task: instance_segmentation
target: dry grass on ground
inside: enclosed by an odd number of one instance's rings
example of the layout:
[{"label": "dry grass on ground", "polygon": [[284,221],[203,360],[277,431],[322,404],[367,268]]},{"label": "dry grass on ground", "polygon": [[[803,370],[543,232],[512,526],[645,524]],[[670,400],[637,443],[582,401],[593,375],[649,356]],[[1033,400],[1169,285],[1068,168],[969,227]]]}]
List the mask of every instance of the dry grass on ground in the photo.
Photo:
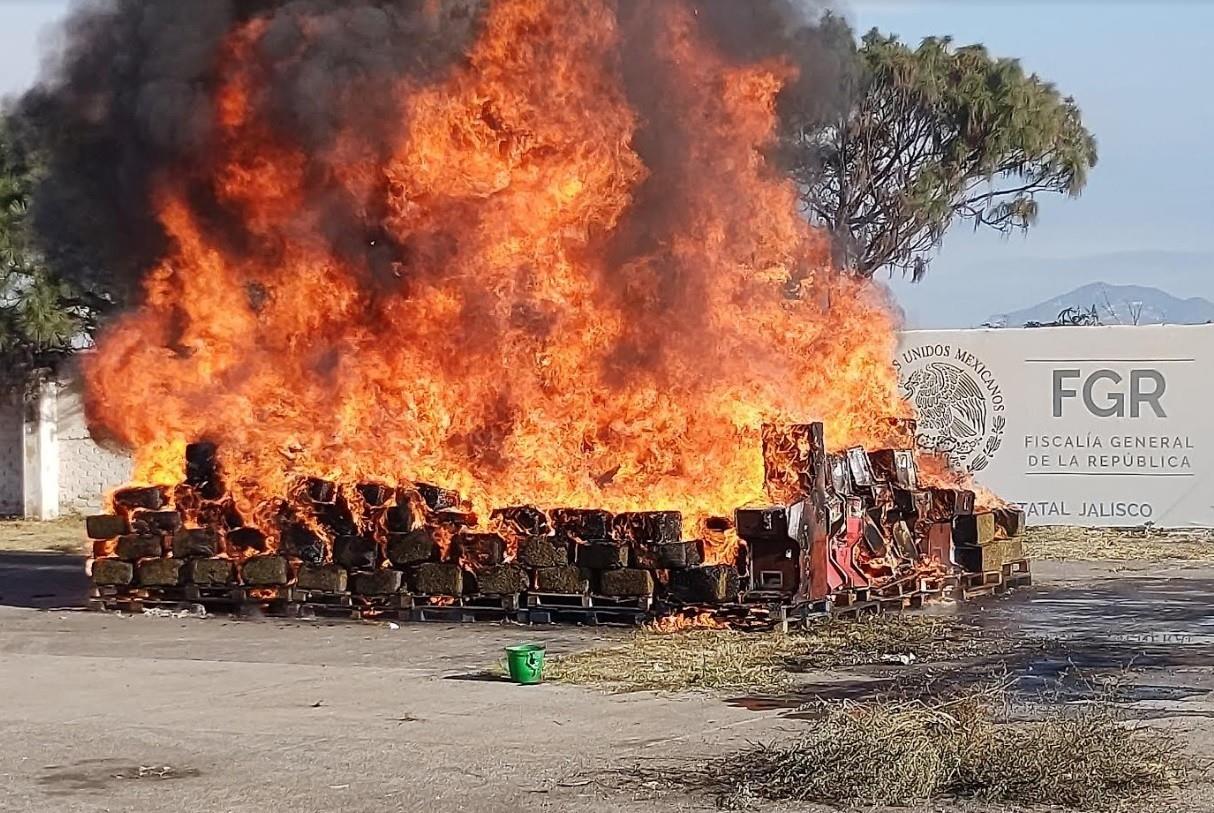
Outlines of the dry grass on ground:
[{"label": "dry grass on ground", "polygon": [[951,619],[912,615],[908,616],[877,616],[857,621],[824,621],[796,634],[750,633],[721,630],[699,630],[671,633],[642,630],[624,644],[555,659],[547,671],[548,679],[620,691],[683,691],[696,690],[766,692],[786,691],[796,685],[798,672],[897,661],[902,659],[947,661],[1008,650],[1009,640]]},{"label": "dry grass on ground", "polygon": [[78,517],[70,517],[50,522],[40,522],[20,520],[0,520],[0,551],[53,551],[65,553],[84,554],[87,549],[82,519]]},{"label": "dry grass on ground", "polygon": [[820,720],[813,721],[795,744],[757,747],[710,767],[702,780],[731,807],[745,807],[758,800],[853,805],[911,805],[942,798],[969,799],[1004,805],[1043,805],[1085,810],[1119,810],[1132,801],[1163,794],[1185,782],[1191,771],[1179,742],[1162,730],[1131,727],[1119,721],[1109,705],[1089,706],[1080,711],[1054,705],[1031,721],[1011,720],[1002,690],[929,704],[918,702],[837,702],[830,705]]},{"label": "dry grass on ground", "polygon": [[1214,529],[1170,530],[1147,528],[1084,528],[1064,526],[1045,526],[1030,528],[1024,538],[1026,554],[1031,560],[1076,561],[1133,560],[1156,562],[1168,560],[1214,563]]}]

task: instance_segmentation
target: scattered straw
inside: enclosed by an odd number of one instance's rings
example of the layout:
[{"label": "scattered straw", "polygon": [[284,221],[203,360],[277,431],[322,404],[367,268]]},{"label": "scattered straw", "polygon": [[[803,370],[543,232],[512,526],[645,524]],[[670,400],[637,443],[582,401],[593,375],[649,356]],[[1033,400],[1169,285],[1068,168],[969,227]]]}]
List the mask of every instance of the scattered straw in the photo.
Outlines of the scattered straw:
[{"label": "scattered straw", "polygon": [[89,547],[85,539],[83,520],[79,517],[68,517],[59,520],[46,522],[0,519],[0,551],[51,551],[83,555],[88,551]]},{"label": "scattered straw", "polygon": [[1085,810],[1118,810],[1130,801],[1157,795],[1183,784],[1190,771],[1179,744],[1167,733],[1154,729],[1130,728],[1118,721],[1110,708],[1099,704],[1075,713],[1055,706],[1040,719],[1029,722],[1009,720],[1006,700],[1001,691],[935,703],[847,702],[832,703],[821,720],[815,720],[796,744],[764,747],[744,752],[708,769],[711,786],[724,790],[724,801],[730,806],[744,806],[757,800],[873,805],[913,805],[940,798],[956,798],[1015,805],[1053,805]]},{"label": "scattered straw", "polygon": [[618,691],[677,691],[697,689],[772,691],[788,688],[792,677],[785,666],[785,658],[792,653],[792,638],[775,634],[754,634],[715,630],[696,630],[670,634],[639,632],[624,645],[558,658],[547,671],[547,678],[558,681],[603,687]]},{"label": "scattered straw", "polygon": [[879,663],[952,660],[1007,650],[1007,641],[952,619],[917,616],[878,616],[856,621],[825,621],[796,634],[748,633],[725,630],[697,630],[669,633],[642,631],[622,645],[557,658],[548,671],[550,679],[623,691],[668,691],[707,690],[765,692],[785,691],[795,686],[798,672]]},{"label": "scattered straw", "polygon": [[1214,531],[1207,529],[1181,530],[1168,530],[1149,528],[1090,528],[1051,526],[1030,528],[1023,538],[1027,557],[1033,560],[1074,561],[1132,560],[1155,562],[1168,560],[1198,562],[1214,562]]}]

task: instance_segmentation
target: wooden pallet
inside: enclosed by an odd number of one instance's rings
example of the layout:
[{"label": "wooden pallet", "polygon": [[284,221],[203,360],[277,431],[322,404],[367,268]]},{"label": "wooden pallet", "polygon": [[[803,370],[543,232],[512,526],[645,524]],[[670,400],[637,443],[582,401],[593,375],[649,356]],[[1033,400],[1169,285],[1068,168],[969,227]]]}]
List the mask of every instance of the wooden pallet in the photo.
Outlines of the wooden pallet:
[{"label": "wooden pallet", "polygon": [[86,605],[88,609],[96,611],[126,612],[134,614],[141,614],[147,609],[157,609],[172,612],[231,612],[237,605],[230,587],[202,588],[195,585],[157,587],[137,587],[95,586],[91,588]]},{"label": "wooden pallet", "polygon": [[864,587],[862,588],[850,588],[838,591],[830,596],[830,601],[834,607],[847,607],[859,604],[867,604],[870,600],[870,588]]},{"label": "wooden pallet", "polygon": [[871,599],[864,601],[857,601],[849,604],[835,605],[832,601],[829,606],[829,613],[831,617],[838,619],[854,619],[869,615],[879,614],[883,609],[881,601]]},{"label": "wooden pallet", "polygon": [[888,582],[878,585],[873,585],[868,588],[869,597],[874,600],[881,600],[898,598],[914,594],[921,590],[921,578],[913,574],[907,576],[903,576]]},{"label": "wooden pallet", "polygon": [[302,589],[297,587],[292,587],[289,592],[292,615],[301,618],[358,618],[353,596],[348,592],[334,592]]},{"label": "wooden pallet", "polygon": [[920,609],[927,603],[928,595],[922,592],[913,592],[900,595],[889,596],[876,599],[874,603],[878,604],[881,612],[900,612]]},{"label": "wooden pallet", "polygon": [[233,592],[233,588],[229,585],[204,585],[186,584],[181,589],[185,599],[205,604],[233,604],[237,599]]},{"label": "wooden pallet", "polygon": [[595,625],[614,624],[640,624],[650,619],[654,614],[655,602],[654,597],[624,598],[585,594],[562,594],[528,593],[526,597],[527,616],[530,623],[541,624],[569,623]]},{"label": "wooden pallet", "polygon": [[520,623],[529,623],[528,611],[522,603],[520,594],[466,596],[452,600],[448,597],[400,595],[401,605],[409,605],[404,614],[405,620],[416,621],[468,622],[483,621],[514,621]]},{"label": "wooden pallet", "polygon": [[639,625],[651,620],[652,615],[647,612],[626,608],[580,607],[550,607],[534,607],[525,610],[527,623],[539,625],[570,624],[595,626],[614,625]]},{"label": "wooden pallet", "polygon": [[588,594],[571,594],[527,593],[526,598],[526,606],[530,609],[566,609],[573,608],[609,610],[624,609],[648,612],[653,609],[655,601],[653,596],[639,597],[616,597]]},{"label": "wooden pallet", "polygon": [[980,573],[965,573],[960,576],[959,583],[959,590],[962,600],[969,600],[980,597],[995,595],[1004,591],[1004,581],[1002,571],[988,571]]},{"label": "wooden pallet", "polygon": [[956,589],[960,580],[960,574],[952,574],[936,575],[923,577],[921,581],[921,587],[922,591],[930,594],[944,594]]},{"label": "wooden pallet", "polygon": [[348,591],[334,592],[302,589],[297,587],[291,587],[289,597],[292,602],[302,604],[310,604],[319,606],[342,607],[348,608],[353,606],[354,597]]},{"label": "wooden pallet", "polygon": [[772,590],[755,590],[743,593],[740,598],[740,603],[742,606],[763,605],[777,606],[786,604],[791,594],[782,591]]},{"label": "wooden pallet", "polygon": [[1024,559],[1004,564],[1002,569],[1004,582],[1006,589],[1013,589],[1032,585],[1032,576],[1030,570],[1030,563],[1028,559]]}]

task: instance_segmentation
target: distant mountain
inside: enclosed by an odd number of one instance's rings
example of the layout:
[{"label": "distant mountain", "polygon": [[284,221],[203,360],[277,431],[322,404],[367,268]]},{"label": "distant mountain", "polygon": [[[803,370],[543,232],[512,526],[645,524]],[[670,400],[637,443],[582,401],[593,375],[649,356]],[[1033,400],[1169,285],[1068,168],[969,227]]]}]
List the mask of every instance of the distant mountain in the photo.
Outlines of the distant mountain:
[{"label": "distant mountain", "polygon": [[[1017,240],[983,252],[967,256],[946,252],[936,260],[923,282],[913,284],[897,275],[888,282],[906,317],[906,326],[915,329],[965,328],[980,325],[987,314],[1017,312],[1063,291],[1099,281],[1112,285],[1154,285],[1178,297],[1204,297],[1214,303],[1214,252],[1140,251],[1066,257],[1052,257],[1023,254]],[[1044,321],[1054,320],[1056,313]]]},{"label": "distant mountain", "polygon": [[1030,307],[993,317],[989,320],[990,324],[1018,327],[1028,322],[1048,323],[1056,320],[1061,312],[1068,309],[1089,310],[1094,306],[1101,323],[1106,325],[1197,324],[1214,321],[1214,303],[1200,297],[1180,299],[1157,288],[1132,285],[1115,285],[1102,282],[1097,282],[1082,286],[1070,292]]}]

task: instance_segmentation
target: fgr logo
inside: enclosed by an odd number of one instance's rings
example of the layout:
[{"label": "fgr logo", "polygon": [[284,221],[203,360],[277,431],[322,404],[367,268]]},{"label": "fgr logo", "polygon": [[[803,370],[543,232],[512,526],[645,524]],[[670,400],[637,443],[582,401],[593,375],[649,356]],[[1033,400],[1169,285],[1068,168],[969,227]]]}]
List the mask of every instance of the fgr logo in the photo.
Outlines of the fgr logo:
[{"label": "fgr logo", "polygon": [[904,398],[914,405],[917,415],[917,443],[922,449],[946,456],[951,466],[960,471],[977,472],[986,468],[1001,447],[1006,426],[1006,406],[999,382],[988,366],[970,351],[947,344],[908,347],[895,360],[895,367],[899,374]]},{"label": "fgr logo", "polygon": [[1123,417],[1140,418],[1149,409],[1157,418],[1168,417],[1161,402],[1166,390],[1166,380],[1161,371],[1153,369],[1131,369],[1126,376],[1114,370],[1104,368],[1086,374],[1079,369],[1053,369],[1052,414],[1056,419],[1064,416],[1064,403],[1071,399],[1081,400],[1082,405],[1092,415],[1099,418]]}]

